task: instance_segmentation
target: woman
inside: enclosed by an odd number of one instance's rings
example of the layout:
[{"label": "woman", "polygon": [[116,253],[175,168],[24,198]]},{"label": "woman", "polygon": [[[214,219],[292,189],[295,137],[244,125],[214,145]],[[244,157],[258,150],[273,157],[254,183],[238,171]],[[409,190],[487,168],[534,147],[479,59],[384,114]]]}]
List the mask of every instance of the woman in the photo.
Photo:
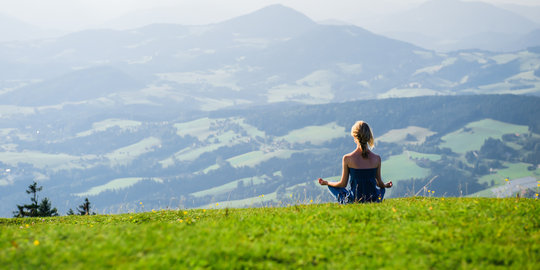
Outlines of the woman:
[{"label": "woman", "polygon": [[[374,147],[374,139],[370,128],[366,122],[358,121],[351,127],[351,134],[357,145],[356,149],[352,152],[343,156],[342,163],[342,174],[340,182],[330,182],[326,181],[321,178],[318,179],[320,185],[327,185],[331,193],[335,196],[339,203],[364,202],[381,202],[384,197],[385,192],[385,188],[389,188],[393,185],[391,181],[385,184],[381,181],[381,157],[370,151],[368,145]],[[350,177],[350,189],[346,189]]]}]

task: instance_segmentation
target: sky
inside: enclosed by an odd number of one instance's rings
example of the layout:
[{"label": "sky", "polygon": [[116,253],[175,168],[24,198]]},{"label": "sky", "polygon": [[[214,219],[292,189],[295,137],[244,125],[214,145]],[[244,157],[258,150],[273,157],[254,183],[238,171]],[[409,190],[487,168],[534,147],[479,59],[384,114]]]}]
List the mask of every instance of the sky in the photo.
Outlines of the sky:
[{"label": "sky", "polygon": [[[427,0],[45,0],[0,0],[0,13],[16,18],[25,22],[47,28],[70,31],[88,28],[105,27],[109,25],[120,25],[125,22],[128,14],[132,14],[130,23],[138,23],[133,18],[142,18],[151,19],[152,14],[159,14],[163,20],[172,20],[176,23],[196,25],[214,23],[248,13],[269,5],[278,3],[295,9],[305,14],[316,21],[334,19],[359,24],[366,22],[378,16],[391,14],[412,8]],[[481,1],[496,4],[508,3],[540,6],[540,0],[479,0]]]}]

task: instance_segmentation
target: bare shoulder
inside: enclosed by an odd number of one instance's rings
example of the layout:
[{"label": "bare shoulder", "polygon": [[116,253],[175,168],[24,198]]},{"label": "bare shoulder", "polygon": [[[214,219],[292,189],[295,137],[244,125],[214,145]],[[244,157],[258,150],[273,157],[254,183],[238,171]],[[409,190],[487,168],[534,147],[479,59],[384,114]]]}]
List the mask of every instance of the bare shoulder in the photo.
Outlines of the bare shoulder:
[{"label": "bare shoulder", "polygon": [[352,153],[345,154],[342,159],[343,162],[347,164],[349,164],[350,161],[353,156],[354,152],[350,152]]},{"label": "bare shoulder", "polygon": [[382,162],[381,161],[381,160],[380,156],[372,152],[370,152],[372,156],[373,160],[374,160],[378,163]]}]

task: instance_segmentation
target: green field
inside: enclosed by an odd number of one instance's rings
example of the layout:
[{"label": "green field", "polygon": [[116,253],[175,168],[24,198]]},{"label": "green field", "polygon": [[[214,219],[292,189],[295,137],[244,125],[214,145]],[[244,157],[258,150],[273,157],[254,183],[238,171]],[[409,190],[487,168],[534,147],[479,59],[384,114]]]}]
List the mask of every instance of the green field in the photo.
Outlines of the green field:
[{"label": "green field", "polygon": [[301,129],[294,130],[290,132],[286,135],[281,137],[275,138],[278,140],[282,139],[290,143],[304,143],[309,142],[315,145],[320,145],[328,141],[339,138],[346,137],[349,133],[345,131],[345,128],[336,124],[337,123],[333,122],[325,125],[317,126],[308,126]]},{"label": "green field", "polygon": [[441,159],[441,155],[435,154],[428,154],[411,151],[406,151],[406,155],[407,153],[411,158],[416,159],[427,159],[432,161],[436,161]]},{"label": "green field", "polygon": [[[225,146],[233,146],[238,144],[247,142],[258,137],[262,138],[266,137],[265,132],[259,130],[253,126],[247,124],[243,118],[223,118],[218,119],[202,118],[188,122],[173,124],[177,131],[177,135],[182,136],[190,135],[197,138],[202,144],[184,148],[177,152],[172,156],[163,160],[159,161],[163,168],[173,166],[176,162],[193,161],[200,157],[202,154],[211,152]],[[246,133],[243,135],[231,130],[222,127],[228,124],[237,125]],[[215,165],[209,170],[217,168]]]},{"label": "green field", "polygon": [[54,154],[45,153],[34,151],[22,151],[20,152],[0,152],[0,162],[15,167],[22,163],[26,163],[31,164],[38,169],[49,168],[55,171],[63,169],[75,169],[90,168],[97,159],[97,156],[93,155],[75,156],[62,153]]},{"label": "green field", "polygon": [[223,127],[219,125],[232,124],[238,124],[249,136],[254,137],[258,136],[265,137],[265,132],[259,130],[255,127],[245,123],[245,119],[241,118],[221,118],[215,119],[205,118],[201,118],[192,121],[174,124],[174,126],[177,130],[177,135],[181,136],[185,136],[187,135],[195,137],[200,141],[204,141],[211,136],[217,137],[220,142],[229,142],[233,136],[237,136],[240,135],[228,130],[229,134],[228,134],[221,138],[218,138],[223,132]]},{"label": "green field", "polygon": [[317,70],[292,84],[282,84],[269,89],[267,96],[270,103],[276,102],[291,101],[301,102],[307,104],[317,104],[326,103],[330,101],[334,98],[334,94],[332,92],[332,86],[330,82],[335,75],[333,72],[326,70]]},{"label": "green field", "polygon": [[503,134],[511,134],[515,133],[522,134],[528,132],[528,127],[519,125],[510,124],[490,119],[486,119],[479,121],[470,123],[465,126],[466,129],[460,129],[457,131],[447,134],[442,137],[443,143],[440,144],[440,147],[448,147],[454,152],[463,154],[469,151],[478,150],[480,149],[486,139],[490,137],[497,139],[501,139]]},{"label": "green field", "polygon": [[[425,128],[413,126],[408,127],[403,129],[394,129],[389,131],[381,136],[377,138],[377,141],[392,143],[405,144],[422,144],[428,136],[434,135],[436,133]],[[406,139],[409,134],[417,139],[414,141],[407,141]]]},{"label": "green field", "polygon": [[107,191],[118,190],[130,187],[136,184],[141,181],[146,180],[151,180],[162,184],[163,180],[159,178],[154,178],[132,177],[127,178],[120,178],[112,180],[105,184],[97,186],[91,188],[87,191],[82,193],[73,194],[73,195],[81,197],[94,196],[99,194],[102,192]]},{"label": "green field", "polygon": [[256,207],[261,205],[266,206],[273,206],[278,205],[277,200],[277,196],[276,192],[266,194],[262,194],[258,196],[235,200],[219,201],[221,202],[210,203],[199,208],[223,209],[228,208],[235,208]]},{"label": "green field", "polygon": [[0,254],[3,269],[150,269],[208,268],[220,269],[409,269],[537,269],[540,258],[540,205],[537,200],[527,199],[443,198],[417,198],[388,199],[380,204],[314,204],[272,208],[168,210],[116,215],[74,216],[47,218],[0,219]]},{"label": "green field", "polygon": [[92,129],[86,131],[80,132],[76,134],[76,137],[79,137],[88,136],[98,132],[104,131],[108,129],[113,127],[117,127],[121,129],[122,130],[133,129],[138,127],[142,125],[142,123],[138,121],[119,119],[105,119],[105,120],[97,122],[92,124]]},{"label": "green field", "polygon": [[159,138],[154,137],[150,137],[142,140],[138,142],[128,146],[120,148],[112,152],[105,155],[109,160],[112,166],[125,165],[129,164],[143,154],[154,151],[154,147],[160,147],[161,141]]},{"label": "green field", "polygon": [[176,153],[175,153],[174,157],[176,160],[183,161],[192,161],[196,160],[199,156],[205,153],[214,151],[223,146],[225,145],[217,143],[215,144],[211,144],[199,147],[197,147],[191,148],[193,147],[186,148]]},{"label": "green field", "polygon": [[429,176],[430,170],[425,168],[419,167],[414,161],[410,159],[407,153],[402,153],[404,154],[391,156],[388,160],[382,162],[381,169],[381,176],[384,182],[389,181],[401,180],[413,178],[423,178]]},{"label": "green field", "polygon": [[445,94],[445,93],[440,91],[426,88],[393,88],[388,91],[384,93],[376,95],[378,99],[391,98],[405,98],[412,97],[425,96],[436,95]]},{"label": "green field", "polygon": [[516,179],[531,176],[538,178],[540,178],[540,168],[530,172],[527,168],[532,164],[522,163],[510,163],[506,162],[502,165],[508,168],[499,169],[495,172],[491,174],[485,175],[479,178],[479,183],[489,183],[493,180],[496,186],[504,184],[506,178],[511,179]]},{"label": "green field", "polygon": [[253,167],[264,161],[268,160],[272,158],[280,158],[285,159],[290,158],[291,155],[300,151],[290,150],[279,150],[268,152],[259,150],[257,151],[253,151],[227,159],[227,160],[232,166],[236,168],[245,166],[249,167]]},{"label": "green field", "polygon": [[[321,203],[315,199],[315,201],[311,198],[301,194],[293,194],[293,190],[299,188],[305,187],[308,183],[302,183],[290,186],[285,189],[284,196],[286,196],[288,203],[281,202],[279,199],[276,191],[270,193],[262,194],[255,196],[242,199],[234,200],[219,201],[210,203],[197,208],[208,208],[215,209],[234,208],[259,207],[261,206],[270,207],[281,207],[286,205],[289,206],[292,201],[296,204]],[[328,178],[324,178],[327,180],[336,181],[333,176]],[[326,190],[326,187],[320,186],[321,190]]]},{"label": "green field", "polygon": [[218,186],[212,188],[197,192],[189,194],[196,197],[207,196],[212,196],[230,192],[235,190],[238,186],[241,181],[245,186],[252,184],[254,185],[261,184],[269,180],[269,177],[265,175],[261,176],[249,177],[232,181],[226,184]]}]

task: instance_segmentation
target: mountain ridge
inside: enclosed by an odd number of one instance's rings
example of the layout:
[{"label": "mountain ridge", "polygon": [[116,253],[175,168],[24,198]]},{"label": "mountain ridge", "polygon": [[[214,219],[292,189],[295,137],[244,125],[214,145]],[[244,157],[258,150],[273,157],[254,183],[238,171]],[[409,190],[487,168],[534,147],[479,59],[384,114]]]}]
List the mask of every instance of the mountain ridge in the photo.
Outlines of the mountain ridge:
[{"label": "mountain ridge", "polygon": [[[474,48],[489,49],[496,51],[502,51],[520,49],[526,49],[523,47],[510,46],[505,44],[506,38],[494,36],[489,41],[494,44],[475,42],[462,42],[462,39],[484,33],[498,33],[504,35],[513,34],[515,39],[540,27],[540,25],[526,18],[511,11],[484,2],[466,2],[459,0],[430,0],[415,8],[388,18],[379,23],[383,26],[372,25],[373,30],[378,33],[386,33],[390,36],[405,40],[426,48],[442,51],[449,51]],[[401,34],[415,32],[416,36]],[[496,46],[503,41],[503,46]],[[422,36],[428,37],[432,39],[420,38]]]}]

